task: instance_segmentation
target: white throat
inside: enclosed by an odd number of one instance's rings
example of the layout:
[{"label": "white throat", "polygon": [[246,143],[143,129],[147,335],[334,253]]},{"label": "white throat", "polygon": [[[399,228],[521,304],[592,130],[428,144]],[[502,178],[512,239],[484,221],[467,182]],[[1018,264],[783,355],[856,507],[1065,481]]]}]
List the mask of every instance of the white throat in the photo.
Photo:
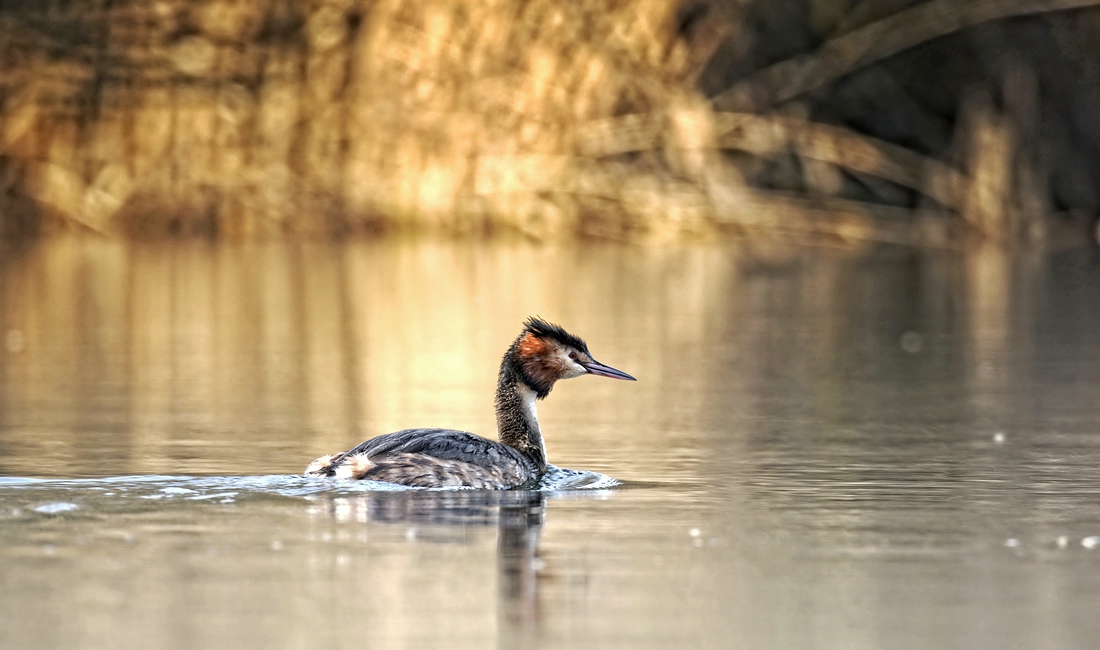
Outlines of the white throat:
[{"label": "white throat", "polygon": [[546,458],[546,453],[545,444],[542,438],[537,416],[536,401],[537,394],[531,389],[521,382],[517,382],[517,392],[521,399],[523,406],[523,415],[531,431],[537,434],[540,445],[543,458]]}]

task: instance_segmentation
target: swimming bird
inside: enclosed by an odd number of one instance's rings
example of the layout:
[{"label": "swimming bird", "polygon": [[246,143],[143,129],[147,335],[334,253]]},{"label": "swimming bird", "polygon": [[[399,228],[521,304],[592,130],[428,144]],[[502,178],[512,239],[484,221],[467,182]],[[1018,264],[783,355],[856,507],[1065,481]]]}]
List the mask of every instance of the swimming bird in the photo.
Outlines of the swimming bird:
[{"label": "swimming bird", "polygon": [[507,489],[534,484],[547,470],[546,450],[536,411],[536,400],[546,398],[556,381],[587,375],[634,381],[629,374],[598,362],[592,357],[585,342],[556,325],[532,316],[525,322],[521,333],[504,354],[500,368],[495,399],[498,442],[464,431],[434,428],[408,429],[374,437],[347,451],[315,459],[304,471],[307,476],[375,480],[417,487],[466,487],[496,489]]}]

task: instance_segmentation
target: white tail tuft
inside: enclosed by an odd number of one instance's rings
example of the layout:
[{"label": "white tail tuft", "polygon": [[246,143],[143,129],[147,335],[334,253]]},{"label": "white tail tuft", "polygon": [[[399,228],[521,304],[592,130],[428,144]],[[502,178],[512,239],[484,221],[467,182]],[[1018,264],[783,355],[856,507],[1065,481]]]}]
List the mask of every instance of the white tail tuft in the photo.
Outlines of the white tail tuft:
[{"label": "white tail tuft", "polygon": [[371,469],[375,465],[366,454],[356,454],[345,458],[341,464],[335,469],[335,478],[359,479]]}]

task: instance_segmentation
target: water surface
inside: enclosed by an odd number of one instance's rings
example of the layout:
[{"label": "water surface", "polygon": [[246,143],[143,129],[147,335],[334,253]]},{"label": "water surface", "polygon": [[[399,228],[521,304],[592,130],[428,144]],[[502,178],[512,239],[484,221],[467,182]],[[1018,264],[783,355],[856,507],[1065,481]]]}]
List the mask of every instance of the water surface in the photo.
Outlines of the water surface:
[{"label": "water surface", "polygon": [[[548,648],[791,647],[854,648],[1090,647],[1100,632],[1100,260],[1091,249],[1025,254],[705,245],[669,248],[387,241],[349,244],[129,244],[99,240],[61,239],[0,251],[0,642],[5,647],[195,647]],[[552,461],[565,471],[537,492],[413,491],[296,477],[313,457],[347,448],[374,434],[413,426],[448,426],[492,435],[496,366],[523,319],[533,313],[561,323],[587,340],[595,357],[640,378],[636,384],[588,377],[561,383],[539,410]]]}]

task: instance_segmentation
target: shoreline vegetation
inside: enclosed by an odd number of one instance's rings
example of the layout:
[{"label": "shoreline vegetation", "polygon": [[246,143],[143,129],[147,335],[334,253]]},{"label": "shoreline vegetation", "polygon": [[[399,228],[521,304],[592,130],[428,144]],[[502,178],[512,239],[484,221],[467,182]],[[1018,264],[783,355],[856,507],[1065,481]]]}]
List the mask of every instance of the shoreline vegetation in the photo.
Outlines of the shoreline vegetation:
[{"label": "shoreline vegetation", "polygon": [[259,2],[160,0],[26,1],[0,8],[0,186],[0,237],[16,238],[64,230],[89,231],[115,237],[214,236],[237,240],[282,237],[320,238],[392,230],[463,234],[509,231],[543,241],[581,237],[664,242],[736,234],[960,246],[975,241],[1024,246],[1095,241],[1100,159],[1100,76],[1095,50],[1100,34],[1100,0],[808,0],[804,2],[676,2],[665,0],[499,3],[410,0],[268,0]]}]

